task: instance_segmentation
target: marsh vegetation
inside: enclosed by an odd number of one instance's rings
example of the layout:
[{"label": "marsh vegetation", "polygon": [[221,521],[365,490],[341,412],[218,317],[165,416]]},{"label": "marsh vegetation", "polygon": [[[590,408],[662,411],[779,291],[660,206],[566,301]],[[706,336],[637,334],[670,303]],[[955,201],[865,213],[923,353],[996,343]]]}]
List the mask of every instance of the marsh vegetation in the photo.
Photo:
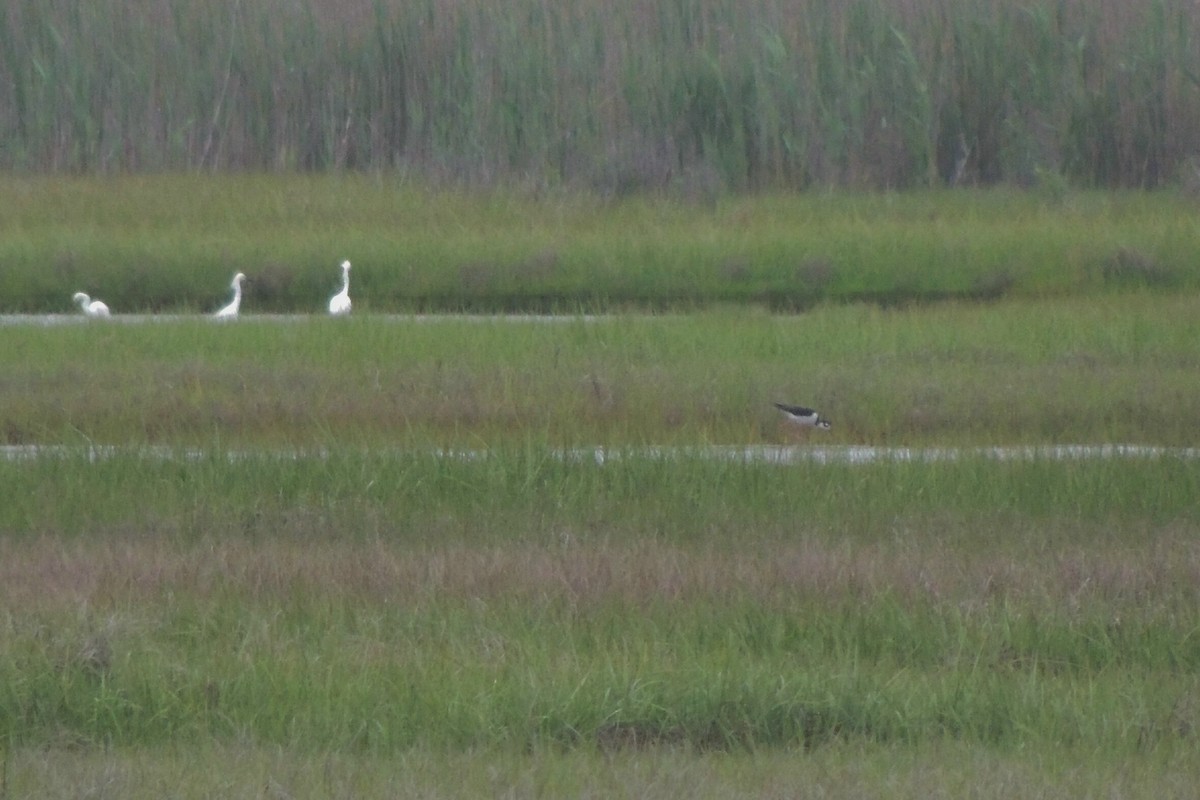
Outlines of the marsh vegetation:
[{"label": "marsh vegetation", "polygon": [[[66,311],[81,282],[114,305],[115,319],[0,325],[0,437],[6,445],[57,445],[42,456],[0,461],[0,795],[79,796],[589,795],[676,797],[789,794],[798,782],[838,794],[1028,796],[1185,795],[1195,772],[1200,705],[1200,462],[1167,449],[1118,459],[1001,460],[964,453],[952,462],[785,463],[709,458],[707,445],[875,444],[944,447],[1118,443],[1196,447],[1200,334],[1191,212],[1179,196],[952,194],[731,199],[715,211],[645,199],[631,202],[422,193],[364,178],[258,178],[5,181],[6,192],[27,202],[0,204],[6,310]],[[427,318],[406,313],[424,307],[501,309],[501,283],[524,309],[563,276],[600,287],[566,319]],[[776,399],[818,406],[835,427],[799,440],[777,415]],[[222,325],[197,315],[222,301],[234,267],[252,276],[239,321]],[[336,321],[323,314],[342,256],[355,260],[354,313]],[[805,314],[773,314],[758,287],[778,286]],[[598,445],[623,455],[609,460],[563,457]],[[513,268],[554,247],[542,271]],[[127,312],[178,311],[122,322]],[[990,279],[1000,291],[970,295]]]},{"label": "marsh vegetation", "polygon": [[[492,781],[537,781],[548,794],[629,781],[629,793],[684,796],[636,767],[639,758],[714,771],[713,797],[742,776],[753,792],[842,763],[819,780],[839,789],[872,782],[843,760],[900,767],[924,753],[944,789],[990,765],[996,797],[1030,785],[1081,797],[1109,779],[1137,794],[1171,785],[1195,766],[1200,560],[1196,535],[1200,463],[1164,457],[1127,461],[773,466],[733,464],[703,458],[630,458],[602,464],[554,459],[532,445],[471,460],[361,452],[312,457],[202,458],[170,463],[129,454],[94,462],[84,456],[0,463],[12,499],[3,509],[1,708],[13,787],[51,786],[46,764],[93,782],[114,778],[136,796],[165,775],[193,775],[195,792],[270,780],[305,796],[336,796],[340,779],[395,786],[394,758],[414,762],[412,781],[436,793],[487,792],[472,769],[436,779],[430,772],[471,754],[496,765]],[[232,772],[203,776],[179,761],[179,747],[217,762],[234,742],[247,745]],[[304,753],[331,765],[322,783],[302,786]],[[1076,786],[1071,776],[1080,763],[1095,766],[1094,777]],[[619,771],[601,779],[601,763]]]},{"label": "marsh vegetation", "polygon": [[565,187],[612,196],[662,191],[707,201],[730,189],[908,188],[997,184],[1149,188],[1196,182],[1200,111],[1200,21],[1187,0],[1020,1],[1016,0],[859,0],[842,4],[806,0],[706,0],[699,2],[517,0],[502,7],[478,0],[377,1],[349,7],[333,0],[190,0],[100,0],[84,5],[20,2],[9,5],[0,25],[0,169],[36,172],[396,171],[443,185]]},{"label": "marsh vegetation", "polygon": [[244,313],[321,313],[340,284],[342,259],[354,262],[354,309],[367,312],[524,312],[691,311],[731,306],[790,312],[850,303],[897,307],[944,302],[986,303],[1009,298],[1059,297],[1145,290],[1166,294],[1200,289],[1196,251],[1195,202],[1184,193],[1055,193],[1006,189],[871,194],[838,192],[727,197],[703,207],[651,195],[617,201],[561,192],[435,190],[397,176],[167,176],[0,178],[0,311],[7,313],[66,313],[75,290],[104,298],[115,313],[195,313],[213,310],[227,301],[230,277],[239,270],[249,277]]}]

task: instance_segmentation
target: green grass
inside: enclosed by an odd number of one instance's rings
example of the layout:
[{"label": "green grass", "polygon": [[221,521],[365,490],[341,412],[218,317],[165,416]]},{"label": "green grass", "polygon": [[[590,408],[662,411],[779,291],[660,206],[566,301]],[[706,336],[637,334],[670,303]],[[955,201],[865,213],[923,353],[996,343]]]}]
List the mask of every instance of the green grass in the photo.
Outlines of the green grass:
[{"label": "green grass", "polygon": [[339,447],[349,446],[478,447],[536,441],[562,446],[786,442],[792,438],[771,404],[777,400],[813,404],[836,423],[829,435],[809,436],[811,442],[926,445],[1102,443],[1196,445],[1200,398],[1194,390],[1200,331],[1195,297],[1129,292],[1083,299],[1022,301],[887,311],[868,306],[828,307],[795,317],[732,310],[690,315],[617,317],[546,324],[534,322],[358,318],[217,324],[202,319],[147,324],[0,325],[0,439],[9,444],[145,443],[242,446]]},{"label": "green grass", "polygon": [[980,796],[1086,796],[1118,786],[1132,797],[1175,791],[1195,768],[1195,730],[1200,722],[1197,461],[1170,457],[1070,462],[988,460],[834,466],[742,464],[684,455],[593,462],[562,459],[534,438],[469,460],[378,448],[339,450],[320,456],[128,451],[92,461],[85,450],[0,466],[0,720],[5,793],[68,797],[90,787],[131,797],[161,796],[162,786],[181,781],[178,796],[259,792],[311,797],[384,793],[468,796],[514,791],[547,796],[598,791],[630,797],[769,795],[798,781],[833,792],[920,796],[974,786]]},{"label": "green grass", "polygon": [[[949,447],[1115,443],[1197,447],[1199,332],[1190,211],[1171,197],[992,193],[739,199],[701,211],[669,203],[426,194],[360,179],[5,181],[18,203],[0,204],[8,309],[62,310],[78,288],[126,310],[215,308],[235,267],[259,278],[237,323],[194,319],[0,324],[0,442],[68,448],[0,466],[0,796],[576,796],[681,797],[792,796],[798,785],[837,796],[1186,796],[1195,773],[1200,711],[1200,462],[1180,454],[1101,460],[998,460],[967,454],[954,461],[774,465],[707,458],[705,446],[794,443],[771,401],[811,403],[834,420],[835,429],[806,443]],[[427,307],[539,307],[531,298],[613,316],[557,322],[409,318],[367,313]],[[355,260],[355,317],[333,321],[318,315],[342,256]],[[616,286],[640,309],[675,305],[683,286],[689,313],[630,313]],[[767,314],[775,285],[806,314]],[[596,445],[623,453],[602,463],[563,452]],[[253,319],[260,310],[318,312],[312,319]]]},{"label": "green grass", "polygon": [[[636,456],[598,466],[589,459],[571,460],[532,446],[463,459],[424,453],[333,453],[323,457],[214,454],[173,458],[125,453],[91,464],[84,453],[0,465],[12,496],[0,511],[0,524],[10,540],[46,536],[76,538],[100,533],[165,536],[189,542],[245,536],[270,538],[281,529],[308,540],[356,535],[365,541],[381,538],[415,547],[433,541],[489,545],[511,540],[545,546],[591,533],[628,545],[651,538],[678,544],[723,545],[734,549],[787,540],[797,525],[831,533],[844,525],[858,541],[887,541],[913,526],[938,526],[939,513],[964,522],[947,531],[965,545],[987,545],[994,524],[1011,528],[1014,548],[1045,546],[1051,530],[1029,531],[1021,520],[1072,520],[1082,525],[1166,526],[1194,522],[1198,469],[1193,460],[1159,457],[1072,462],[1004,461],[966,457],[955,462],[774,466],[713,459],[704,454]],[[478,533],[472,529],[479,519],[487,521]]]},{"label": "green grass", "polygon": [[610,203],[580,195],[469,194],[421,189],[393,179],[359,177],[163,177],[3,179],[0,183],[0,295],[4,312],[71,312],[76,290],[102,298],[117,312],[212,311],[224,302],[235,270],[250,276],[245,312],[321,312],[340,281],[339,262],[353,261],[352,296],[358,311],[390,312],[420,310],[523,311],[691,310],[734,304],[795,311],[823,303],[866,302],[889,306],[926,302],[1107,293],[1114,290],[1190,291],[1200,287],[1193,202],[1177,194],[1070,194],[1062,198],[1021,191],[778,195],[724,200],[704,209],[659,199],[633,199]]},{"label": "green grass", "polygon": [[[1194,761],[1182,749],[1155,759],[1100,759],[1090,752],[1051,746],[1035,752],[1001,752],[949,742],[922,748],[853,746],[804,752],[771,750],[733,756],[669,750],[653,753],[536,752],[531,754],[473,752],[452,756],[416,750],[381,759],[335,752],[299,755],[278,748],[224,747],[155,748],[149,751],[22,751],[11,754],[7,769],[11,794],[33,794],[45,798],[77,798],[82,792],[101,796],[202,798],[228,795],[309,798],[420,796],[430,798],[488,797],[508,793],[521,797],[712,798],[793,797],[798,786],[813,794],[924,800],[929,797],[1028,798],[1089,798],[1111,794],[1132,798],[1187,797],[1193,784]],[[446,787],[448,772],[456,777],[453,787]]]},{"label": "green grass", "polygon": [[286,787],[302,754],[329,762],[328,775],[384,781],[381,764],[415,760],[414,780],[437,791],[485,793],[473,769],[434,779],[423,764],[451,765],[468,753],[492,765],[499,784],[538,779],[554,794],[570,763],[589,784],[600,761],[657,796],[675,796],[638,770],[636,757],[715,770],[718,787],[758,763],[783,780],[792,758],[830,765],[830,786],[878,785],[881,775],[833,766],[859,752],[880,769],[928,756],[936,772],[931,785],[955,786],[972,771],[997,774],[996,797],[1013,785],[1073,787],[1072,765],[1134,764],[1123,780],[1147,792],[1194,766],[1194,736],[1200,710],[1196,462],[1168,458],[1066,464],[968,459],[959,463],[787,467],[735,465],[698,458],[631,458],[602,465],[561,461],[533,446],[469,461],[347,452],[326,458],[212,457],[175,461],[131,454],[92,463],[80,456],[0,464],[0,479],[14,498],[0,510],[0,608],[0,727],[14,787],[44,781],[50,764],[95,781],[99,766],[73,753],[106,752],[110,778],[129,785],[183,769],[171,753],[181,747],[213,760],[235,742],[252,748],[222,779],[246,787],[268,773]]}]

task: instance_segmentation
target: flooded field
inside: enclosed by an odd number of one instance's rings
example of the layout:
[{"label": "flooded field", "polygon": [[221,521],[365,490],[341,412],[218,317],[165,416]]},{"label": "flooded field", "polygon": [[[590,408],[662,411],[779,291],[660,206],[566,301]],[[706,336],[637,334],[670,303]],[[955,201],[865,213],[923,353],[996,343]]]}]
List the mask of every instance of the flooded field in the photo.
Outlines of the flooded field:
[{"label": "flooded field", "polygon": [[[78,313],[58,314],[0,314],[0,326],[13,327],[19,326],[50,327],[85,324],[105,325],[116,324],[166,324],[210,319],[225,324],[254,323],[292,324],[327,318],[324,314],[314,313],[298,314],[242,313],[235,320],[219,319],[210,314],[117,314],[101,319],[90,318]],[[609,315],[582,314],[578,315],[554,314],[375,314],[365,315],[358,312],[356,319],[367,315],[373,320],[397,323],[479,322],[484,323],[508,322],[515,323],[556,324],[603,321],[614,318]]]},{"label": "flooded field", "polygon": [[[601,464],[634,458],[667,461],[675,459],[708,459],[712,461],[785,466],[799,464],[830,464],[847,465],[895,462],[933,463],[978,458],[1000,461],[1069,461],[1172,458],[1191,461],[1200,458],[1200,448],[1155,446],[1126,444],[1064,444],[1047,446],[941,447],[892,447],[857,445],[812,446],[774,445],[679,447],[655,446],[619,448],[606,447],[555,449],[549,455],[564,461],[590,461]],[[94,462],[127,455],[167,461],[204,459],[221,453],[231,460],[253,458],[273,458],[302,460],[327,458],[330,452],[320,449],[270,449],[214,451],[200,448],[180,448],[164,446],[116,446],[0,445],[0,459],[17,462],[59,458],[63,459],[84,457]],[[432,455],[449,460],[474,461],[487,459],[493,452],[486,449],[440,449],[415,454]],[[396,455],[413,455],[412,451],[395,449]]]}]

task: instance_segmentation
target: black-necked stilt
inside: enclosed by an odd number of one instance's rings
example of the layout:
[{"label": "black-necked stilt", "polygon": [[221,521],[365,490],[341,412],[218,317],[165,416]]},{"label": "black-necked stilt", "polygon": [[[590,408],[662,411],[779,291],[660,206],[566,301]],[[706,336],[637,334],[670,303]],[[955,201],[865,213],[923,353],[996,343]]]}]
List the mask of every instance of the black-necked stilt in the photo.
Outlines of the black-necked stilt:
[{"label": "black-necked stilt", "polygon": [[811,428],[829,429],[833,426],[829,421],[821,417],[818,412],[810,408],[779,403],[773,404],[783,413],[790,422],[802,427]]}]

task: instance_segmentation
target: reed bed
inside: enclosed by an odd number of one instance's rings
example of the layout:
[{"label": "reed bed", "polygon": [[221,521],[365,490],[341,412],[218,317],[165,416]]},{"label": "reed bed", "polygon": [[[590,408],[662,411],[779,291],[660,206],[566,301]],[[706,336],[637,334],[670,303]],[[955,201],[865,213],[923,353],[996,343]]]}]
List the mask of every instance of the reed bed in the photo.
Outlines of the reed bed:
[{"label": "reed bed", "polygon": [[0,168],[35,172],[227,170],[396,170],[434,180],[483,184],[573,185],[610,194],[665,189],[708,198],[728,188],[839,186],[890,188],[999,182],[1148,187],[1195,178],[1200,96],[1196,15],[1185,0],[1107,0],[1099,3],[866,0],[844,4],[794,0],[608,3],[525,0],[502,7],[476,0],[338,2],[109,0],[87,4],[20,2],[7,4],[0,24]]}]

